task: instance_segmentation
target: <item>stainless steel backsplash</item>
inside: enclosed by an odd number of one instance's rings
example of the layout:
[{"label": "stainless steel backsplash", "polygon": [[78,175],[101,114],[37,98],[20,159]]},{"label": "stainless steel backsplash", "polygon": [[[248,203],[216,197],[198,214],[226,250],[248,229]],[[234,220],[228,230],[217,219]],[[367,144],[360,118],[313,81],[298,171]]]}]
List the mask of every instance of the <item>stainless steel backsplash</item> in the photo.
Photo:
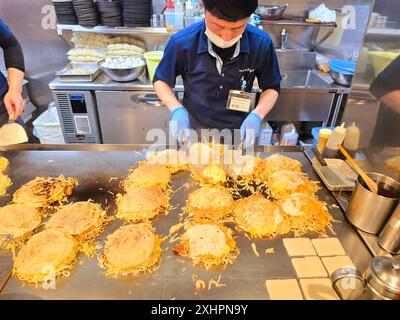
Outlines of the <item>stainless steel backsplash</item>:
[{"label": "stainless steel backsplash", "polygon": [[[64,66],[67,62],[66,53],[69,47],[67,43],[58,36],[55,29],[46,30],[41,26],[45,15],[44,9],[51,4],[51,0],[0,0],[0,16],[10,27],[23,46],[26,62],[27,77],[30,82],[29,90],[33,102],[40,107],[46,106],[52,99],[51,93],[48,87],[48,83],[54,76],[54,71]],[[340,10],[345,5],[354,5],[356,9],[356,30],[345,30],[339,45],[335,46],[324,45],[318,48],[320,52],[339,57],[348,58],[357,54],[360,48],[369,16],[373,0],[323,0],[328,7]],[[286,15],[306,17],[308,11],[314,8],[322,2],[321,0],[288,0],[284,1],[280,0],[269,1],[261,0],[259,4],[267,4],[272,2],[276,4],[289,4]],[[289,48],[306,48],[310,46],[310,39],[314,36],[310,28],[291,27],[289,31]],[[279,34],[282,28],[278,26],[266,29],[271,35],[276,45],[280,46]],[[160,12],[165,4],[165,0],[153,0],[153,8],[155,12]],[[0,59],[0,69],[4,69],[3,59]]]}]

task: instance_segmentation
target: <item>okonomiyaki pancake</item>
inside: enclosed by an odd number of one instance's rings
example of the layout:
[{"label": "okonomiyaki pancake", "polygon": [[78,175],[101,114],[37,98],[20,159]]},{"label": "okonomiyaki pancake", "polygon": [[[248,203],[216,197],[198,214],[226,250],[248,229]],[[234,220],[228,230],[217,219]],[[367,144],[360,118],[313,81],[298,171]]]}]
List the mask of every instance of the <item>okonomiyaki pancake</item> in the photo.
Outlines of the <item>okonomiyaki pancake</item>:
[{"label": "okonomiyaki pancake", "polygon": [[192,178],[199,182],[202,185],[220,185],[224,184],[227,180],[227,174],[221,165],[217,164],[213,164],[205,166],[199,166],[191,165],[190,168],[192,174]]},{"label": "okonomiyaki pancake", "polygon": [[260,177],[259,171],[262,171],[263,167],[263,160],[256,156],[247,155],[243,155],[239,154],[236,150],[230,150],[231,155],[229,160],[229,164],[226,166],[226,170],[229,176],[234,179],[241,178],[251,180],[251,179],[258,180],[259,175]]},{"label": "okonomiyaki pancake", "polygon": [[197,219],[208,219],[212,221],[218,221],[223,219],[232,214],[233,210],[234,201],[231,195],[226,188],[218,186],[205,186],[196,190],[189,195],[185,208],[190,215]]},{"label": "okonomiyaki pancake", "polygon": [[162,165],[168,168],[172,174],[179,172],[179,171],[187,169],[188,163],[188,159],[184,151],[173,149],[168,149],[163,151],[147,155],[146,157],[149,164],[157,164]]},{"label": "okonomiyaki pancake", "polygon": [[279,227],[283,219],[283,218],[278,205],[267,199],[262,194],[253,194],[251,196],[238,201],[235,205],[234,214],[237,225],[252,237],[257,237],[272,238],[281,233]]},{"label": "okonomiyaki pancake", "polygon": [[3,173],[8,169],[9,165],[9,161],[8,159],[4,157],[0,157],[0,173]]},{"label": "okonomiyaki pancake", "polygon": [[219,224],[205,222],[203,223],[199,222],[190,225],[186,228],[184,233],[181,237],[180,243],[173,249],[177,254],[188,257],[192,260],[194,265],[204,265],[207,270],[213,267],[226,266],[233,263],[239,254],[239,251],[232,236],[232,230]]},{"label": "okonomiyaki pancake", "polygon": [[2,173],[0,173],[0,197],[5,196],[7,192],[7,188],[12,184],[11,179],[6,175]]},{"label": "okonomiyaki pancake", "polygon": [[169,207],[169,192],[158,186],[154,185],[152,186],[147,186],[131,188],[129,190],[126,194],[120,195],[122,194],[117,195],[117,213],[116,217],[131,222],[138,222],[152,219],[161,213],[166,212]]},{"label": "okonomiyaki pancake", "polygon": [[55,228],[62,229],[72,236],[78,239],[92,239],[101,233],[105,224],[107,221],[107,217],[105,212],[100,205],[90,201],[78,202],[67,205],[57,210],[51,217],[46,224],[46,228]]},{"label": "okonomiyaki pancake", "polygon": [[72,236],[62,230],[56,229],[47,229],[32,236],[19,252],[14,262],[13,274],[21,280],[33,283],[41,283],[48,277],[68,276],[76,259],[77,250],[76,249],[76,243]]},{"label": "okonomiyaki pancake", "polygon": [[131,188],[141,187],[148,186],[158,186],[165,190],[168,189],[171,178],[171,174],[170,170],[166,167],[159,164],[155,164],[143,163],[134,169],[131,169],[127,178],[123,182],[123,187],[126,192]]},{"label": "okonomiyaki pancake", "polygon": [[152,271],[157,267],[160,260],[161,249],[160,245],[163,240],[157,236],[149,224],[144,223],[138,224],[131,224],[123,226],[107,237],[104,248],[104,254],[99,257],[99,263],[101,267],[106,268],[106,276],[116,277],[129,274],[134,275],[140,272]]},{"label": "okonomiyaki pancake", "polygon": [[276,199],[285,199],[290,195],[294,193],[304,193],[310,195],[314,195],[319,189],[315,182],[310,181],[303,173],[294,171],[285,170],[281,170],[273,173],[270,177],[268,181],[268,190],[271,196]]},{"label": "okonomiyaki pancake", "polygon": [[315,233],[325,232],[327,228],[331,229],[331,223],[333,218],[327,209],[325,204],[314,197],[303,193],[297,193],[291,195],[287,198],[280,201],[280,205],[285,216],[284,222],[287,226],[296,236],[300,236],[310,232],[317,232]]},{"label": "okonomiyaki pancake", "polygon": [[274,154],[264,159],[262,178],[267,179],[269,179],[272,174],[278,171],[284,170],[300,172],[301,170],[301,164],[302,163],[297,160],[284,156],[280,154]]},{"label": "okonomiyaki pancake", "polygon": [[57,202],[63,201],[66,196],[70,196],[72,193],[74,188],[78,186],[78,180],[74,178],[65,178],[63,175],[58,177],[38,177],[24,185],[15,192],[13,196],[13,202],[20,204],[31,204],[38,207],[44,207]]},{"label": "okonomiyaki pancake", "polygon": [[[42,218],[40,213],[38,209],[32,205],[22,204],[11,204],[0,208],[0,235],[7,235],[11,236],[13,241],[8,244],[8,246],[12,245],[15,241],[21,244],[26,240],[33,235],[34,231],[40,226]],[[8,247],[9,249],[12,247]]]}]

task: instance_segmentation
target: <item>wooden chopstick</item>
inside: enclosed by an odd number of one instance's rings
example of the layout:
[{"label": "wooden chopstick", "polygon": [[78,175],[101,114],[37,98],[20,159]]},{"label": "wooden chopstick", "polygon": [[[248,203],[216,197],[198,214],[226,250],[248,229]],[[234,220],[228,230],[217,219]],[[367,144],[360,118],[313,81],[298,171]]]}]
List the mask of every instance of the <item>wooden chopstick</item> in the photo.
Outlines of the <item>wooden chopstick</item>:
[{"label": "wooden chopstick", "polygon": [[350,163],[356,170],[365,182],[370,190],[371,192],[378,193],[378,187],[376,183],[361,169],[357,163],[340,144],[339,149],[347,159]]}]

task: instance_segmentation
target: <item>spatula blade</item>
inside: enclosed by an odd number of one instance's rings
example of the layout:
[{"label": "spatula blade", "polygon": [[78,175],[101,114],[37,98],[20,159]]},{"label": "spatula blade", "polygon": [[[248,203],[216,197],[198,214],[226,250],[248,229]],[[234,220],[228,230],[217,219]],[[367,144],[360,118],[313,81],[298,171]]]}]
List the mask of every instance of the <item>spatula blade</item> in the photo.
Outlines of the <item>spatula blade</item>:
[{"label": "spatula blade", "polygon": [[15,123],[8,123],[4,125],[0,128],[0,145],[3,146],[8,145],[25,143],[29,140],[24,128],[19,124],[14,122]]}]

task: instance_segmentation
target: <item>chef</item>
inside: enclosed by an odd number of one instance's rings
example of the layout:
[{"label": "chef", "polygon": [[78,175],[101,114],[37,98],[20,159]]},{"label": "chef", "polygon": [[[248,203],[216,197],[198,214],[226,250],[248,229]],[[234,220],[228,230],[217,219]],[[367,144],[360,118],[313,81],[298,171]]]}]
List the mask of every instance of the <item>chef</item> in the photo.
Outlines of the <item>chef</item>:
[{"label": "chef", "polygon": [[5,65],[8,73],[8,82],[3,74],[0,71],[0,125],[9,120],[18,120],[24,110],[25,104],[22,95],[22,89],[25,67],[22,49],[18,41],[4,22],[0,18],[0,47],[3,49]]},{"label": "chef", "polygon": [[[270,35],[247,23],[258,4],[258,0],[204,0],[205,19],[173,35],[165,48],[164,56],[157,69],[153,82],[158,96],[171,112],[170,133],[180,144],[190,138],[188,129],[240,129],[240,137],[246,148],[253,145],[259,133],[261,124],[276,103],[280,90],[281,77],[275,50]],[[177,76],[182,76],[184,87],[184,96],[181,104],[173,92]],[[255,78],[262,92],[257,103],[252,89]]]},{"label": "chef", "polygon": [[399,56],[391,62],[372,82],[369,91],[381,102],[379,109],[375,129],[370,141],[370,146],[377,147],[400,147],[400,76],[400,56]]}]

